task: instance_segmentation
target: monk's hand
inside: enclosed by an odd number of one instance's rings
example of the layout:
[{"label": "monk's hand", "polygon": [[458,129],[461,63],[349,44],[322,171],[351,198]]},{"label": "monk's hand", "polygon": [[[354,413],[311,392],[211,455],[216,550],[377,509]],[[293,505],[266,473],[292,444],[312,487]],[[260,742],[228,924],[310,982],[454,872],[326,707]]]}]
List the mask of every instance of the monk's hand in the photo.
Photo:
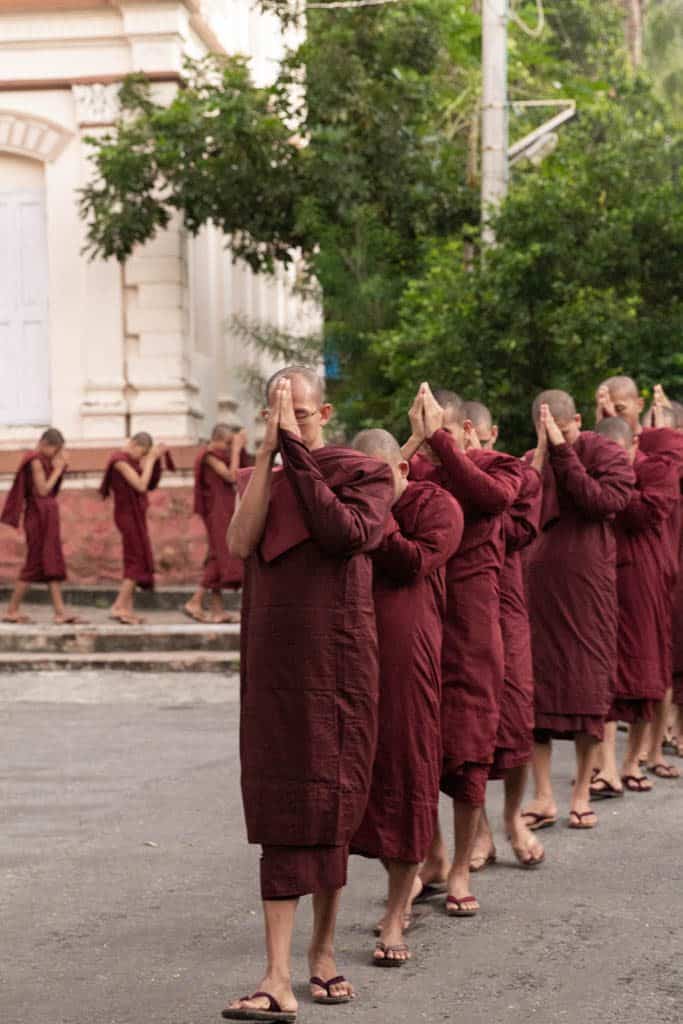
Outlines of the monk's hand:
[{"label": "monk's hand", "polygon": [[53,468],[58,470],[63,471],[67,468],[68,462],[68,455],[66,451],[62,450],[56,454],[53,460]]},{"label": "monk's hand", "polygon": [[555,446],[565,443],[565,439],[550,410],[548,404],[542,404],[540,411],[540,420],[545,429],[549,443]]},{"label": "monk's hand", "polygon": [[420,388],[420,393],[423,403],[423,415],[425,436],[428,440],[435,432],[443,427],[444,417],[444,411],[435,398],[428,383],[424,382]]},{"label": "monk's hand", "polygon": [[240,451],[246,447],[247,440],[246,431],[243,429],[241,429],[233,435],[232,443],[236,450]]},{"label": "monk's hand", "polygon": [[473,423],[470,420],[466,420],[464,424],[464,444],[465,450],[481,450],[481,443],[478,435]]},{"label": "monk's hand", "polygon": [[300,428],[295,416],[292,397],[291,386],[291,381],[286,378],[282,378],[278,383],[280,387],[280,429],[284,430],[301,439],[301,433]]},{"label": "monk's hand", "polygon": [[653,395],[654,405],[670,409],[672,408],[671,401],[667,396],[661,384],[655,384],[653,391]]},{"label": "monk's hand", "polygon": [[280,382],[278,381],[272,390],[270,404],[268,409],[264,411],[264,415],[266,427],[263,439],[258,453],[272,459],[279,447],[279,438],[281,395]]},{"label": "monk's hand", "polygon": [[411,429],[411,438],[413,441],[423,443],[425,436],[423,397],[419,390],[409,410],[409,418]]},{"label": "monk's hand", "polygon": [[603,419],[616,416],[616,410],[608,389],[606,385],[601,385],[597,392],[596,399],[596,423],[600,423]]}]

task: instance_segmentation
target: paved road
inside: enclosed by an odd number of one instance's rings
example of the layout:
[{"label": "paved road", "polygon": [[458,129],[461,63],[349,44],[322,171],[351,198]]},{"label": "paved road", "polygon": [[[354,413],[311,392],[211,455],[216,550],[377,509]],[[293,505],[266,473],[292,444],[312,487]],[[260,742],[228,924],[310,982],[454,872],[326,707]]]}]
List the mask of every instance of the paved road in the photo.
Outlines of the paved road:
[{"label": "paved road", "polygon": [[[236,682],[216,677],[0,676],[0,1020],[5,1024],[202,1024],[216,1020],[226,997],[248,991],[258,979],[261,960],[261,925],[257,885],[257,853],[244,843],[238,784]],[[600,1022],[604,1024],[679,1024],[683,1015],[683,784],[660,782],[654,795],[600,805],[601,827],[594,833],[547,831],[548,861],[538,873],[525,873],[512,865],[500,835],[501,863],[476,880],[483,911],[476,920],[450,921],[436,907],[425,909],[411,937],[416,959],[399,973],[368,967],[371,925],[380,912],[381,872],[374,863],[354,861],[337,943],[342,965],[357,985],[360,997],[350,1008],[314,1008],[300,985],[300,1020],[380,1024],[387,1021],[480,1024]],[[295,978],[304,982],[308,905],[302,906],[295,948]],[[570,750],[560,744],[558,762],[559,794],[567,804]]]}]

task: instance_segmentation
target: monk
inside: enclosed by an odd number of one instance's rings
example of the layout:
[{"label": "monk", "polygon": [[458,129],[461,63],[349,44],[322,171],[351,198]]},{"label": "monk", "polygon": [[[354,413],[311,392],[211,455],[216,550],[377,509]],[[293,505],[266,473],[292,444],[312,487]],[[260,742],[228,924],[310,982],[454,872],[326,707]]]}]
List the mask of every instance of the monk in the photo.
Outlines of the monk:
[{"label": "monk", "polygon": [[442,715],[443,758],[441,788],[453,801],[455,856],[448,870],[448,854],[438,826],[414,894],[419,898],[423,888],[441,880],[447,871],[447,911],[450,916],[471,917],[479,911],[479,903],[470,891],[470,863],[497,737],[504,672],[503,646],[499,612],[499,577],[505,557],[503,514],[510,509],[520,489],[523,473],[520,461],[502,453],[482,450],[473,424],[465,415],[462,401],[454,392],[440,391],[434,394],[426,383],[421,386],[410,411],[412,434],[402,451],[410,458],[411,479],[438,483],[461,503],[466,521],[461,545],[447,565],[447,610],[444,631],[442,665],[443,680]]},{"label": "monk", "polygon": [[[667,456],[639,452],[637,440],[626,420],[620,417],[608,417],[597,423],[596,432],[611,439],[624,448],[635,471],[636,485],[628,506],[617,515],[615,522],[617,545],[617,587],[619,611],[618,634],[618,674],[614,700],[605,728],[605,737],[597,756],[601,771],[593,778],[590,790],[593,799],[620,796],[625,788],[635,793],[652,790],[652,784],[640,770],[639,759],[647,722],[653,719],[656,706],[664,700],[671,683],[671,623],[666,541],[664,526],[677,508],[680,490],[677,465]],[[616,765],[616,730],[618,721],[630,723],[629,738],[621,774]]]},{"label": "monk", "polygon": [[[223,589],[239,590],[243,576],[243,561],[230,556],[227,547],[226,534],[235,508],[235,486],[238,469],[249,464],[246,448],[246,435],[244,431],[234,431],[228,424],[218,423],[213,428],[210,442],[198,452],[194,467],[194,512],[202,518],[207,532],[208,552],[201,585],[183,608],[186,615],[199,622],[229,623],[239,621],[239,614],[224,611],[221,593]],[[210,615],[206,615],[204,608],[204,597],[210,593]]]},{"label": "monk", "polygon": [[[645,454],[659,454],[672,459],[678,467],[683,479],[683,437],[673,428],[674,414],[665,406],[667,400],[660,385],[655,385],[655,399],[651,412],[653,427],[641,426],[640,417],[644,404],[635,381],[629,377],[619,376],[610,378],[601,384],[597,391],[596,421],[617,416],[623,418],[638,437],[640,451]],[[645,731],[646,749],[642,751],[649,772],[659,779],[670,780],[680,777],[680,770],[665,760],[663,747],[672,705],[672,695],[670,686],[663,700],[655,705],[653,719]],[[668,585],[668,623],[666,627],[670,638],[679,566],[679,549],[681,525],[681,506],[678,505],[671,516],[662,523],[663,543],[666,556],[664,571]],[[671,640],[665,648],[670,659]],[[671,660],[669,660],[669,678],[671,679]]]},{"label": "monk", "polygon": [[403,941],[404,919],[420,864],[427,855],[437,821],[441,764],[441,730],[440,725],[442,632],[446,606],[445,566],[460,545],[464,523],[462,509],[449,493],[429,481],[408,482],[409,466],[393,436],[383,430],[365,430],[356,437],[352,446],[366,455],[387,463],[394,474],[397,497],[382,543],[373,553],[375,604],[379,645],[380,675],[379,734],[368,808],[352,843],[352,852],[380,859],[388,871],[388,900],[373,960],[375,966],[402,966],[411,955]]},{"label": "monk", "polygon": [[[500,577],[500,617],[503,642],[505,671],[494,760],[489,775],[489,780],[502,779],[504,783],[504,826],[514,854],[520,865],[525,868],[538,867],[545,858],[544,848],[522,817],[522,805],[533,748],[534,704],[534,689],[530,631],[522,565],[522,553],[536,538],[539,530],[542,491],[540,474],[534,467],[522,462],[524,474],[520,490],[511,507],[503,516],[505,543],[505,560]],[[492,450],[500,432],[488,408],[482,403],[470,401],[465,403],[465,415],[473,424],[483,450]],[[483,808],[470,866],[472,871],[479,871],[496,860],[496,850],[487,814]]]},{"label": "monk", "polygon": [[145,621],[134,612],[134,595],[136,588],[153,589],[155,568],[147,521],[148,494],[158,486],[162,475],[162,458],[165,458],[167,468],[172,469],[174,464],[164,444],[154,445],[152,438],[147,432],[138,432],[128,442],[125,448],[111,454],[99,490],[105,500],[112,492],[114,497],[114,521],[122,536],[123,552],[123,580],[118,594],[110,610],[110,618],[126,625],[137,625]]},{"label": "monk", "polygon": [[574,739],[576,754],[576,769],[568,826],[574,829],[593,829],[599,821],[590,804],[590,785],[596,746],[603,740],[605,719],[611,707],[617,667],[617,610],[615,516],[626,508],[631,496],[635,476],[623,449],[602,436],[581,429],[581,417],[576,411],[573,398],[563,390],[543,391],[533,402],[532,413],[537,432],[537,448],[526,457],[542,472],[544,494],[543,529],[528,558],[528,593],[535,686],[534,800],[523,814],[532,830],[554,825],[558,817],[551,779],[552,739]]},{"label": "monk", "polygon": [[[380,544],[395,495],[394,475],[387,465],[350,450],[324,446],[323,429],[333,413],[317,373],[305,367],[288,367],[274,375],[267,387],[266,433],[253,469],[238,474],[239,502],[227,533],[231,555],[246,559],[242,619],[240,740],[243,802],[249,842],[262,845],[261,886],[266,933],[267,969],[253,995],[233,1001],[222,1013],[229,1020],[294,1020],[298,1009],[290,978],[291,944],[298,899],[313,894],[313,933],[309,948],[310,990],[314,1002],[347,1003],[353,996],[353,986],[338,972],[332,947],[340,895],[346,880],[349,845],[362,820],[368,800],[376,744],[379,689],[377,635],[372,592],[372,565],[369,552]],[[284,469],[273,469],[273,459],[279,448]]]},{"label": "monk", "polygon": [[64,446],[64,438],[58,429],[49,428],[41,436],[36,449],[23,455],[6,499],[0,521],[15,528],[19,528],[22,516],[27,545],[26,558],[2,621],[21,624],[31,622],[30,618],[21,613],[21,603],[32,583],[47,583],[54,611],[54,623],[59,624],[81,623],[85,620],[66,610],[60,584],[67,578],[61,540],[58,495],[68,464]]}]

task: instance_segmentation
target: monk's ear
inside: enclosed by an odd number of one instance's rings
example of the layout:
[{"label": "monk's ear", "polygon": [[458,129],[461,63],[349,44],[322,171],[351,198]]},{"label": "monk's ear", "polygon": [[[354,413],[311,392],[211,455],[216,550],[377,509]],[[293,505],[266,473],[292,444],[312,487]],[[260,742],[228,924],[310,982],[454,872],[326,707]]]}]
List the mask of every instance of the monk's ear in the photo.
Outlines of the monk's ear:
[{"label": "monk's ear", "polygon": [[574,421],[576,422],[578,428],[581,429],[582,425],[582,417],[580,413],[576,413],[574,417]]},{"label": "monk's ear", "polygon": [[642,396],[638,398],[638,402],[637,407],[639,413],[643,412],[644,406],[644,400]]},{"label": "monk's ear", "polygon": [[498,426],[494,424],[491,430],[491,437],[492,443],[494,446],[497,441],[499,434],[499,430]]},{"label": "monk's ear", "polygon": [[399,472],[404,478],[408,478],[409,474],[410,468],[409,464],[407,460],[401,460],[398,464],[398,468]]},{"label": "monk's ear", "polygon": [[326,403],[321,406],[320,410],[321,418],[321,425],[323,426],[327,424],[332,417],[334,411],[333,407],[330,403]]}]

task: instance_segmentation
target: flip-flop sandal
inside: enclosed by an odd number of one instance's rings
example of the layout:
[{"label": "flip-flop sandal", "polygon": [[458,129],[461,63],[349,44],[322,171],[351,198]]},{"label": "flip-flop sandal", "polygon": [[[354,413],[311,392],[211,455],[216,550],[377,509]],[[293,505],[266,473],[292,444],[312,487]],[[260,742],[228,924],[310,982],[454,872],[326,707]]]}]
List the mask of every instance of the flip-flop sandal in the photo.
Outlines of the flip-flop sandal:
[{"label": "flip-flop sandal", "polygon": [[436,897],[445,895],[447,891],[447,881],[440,883],[431,883],[423,884],[422,888],[417,896],[413,899],[413,904],[417,904],[429,901]]},{"label": "flip-flop sandal", "polygon": [[[578,812],[571,810],[569,818],[568,827],[572,829],[583,830],[588,830],[593,829],[598,825],[597,818],[594,811]],[[597,819],[591,824],[584,824],[584,818],[593,817]]]},{"label": "flip-flop sandal", "polygon": [[622,777],[622,782],[626,790],[633,793],[648,793],[653,791],[653,784],[644,776],[626,775]]},{"label": "flip-flop sandal", "polygon": [[82,625],[89,624],[89,620],[86,619],[76,614],[68,615],[59,621],[55,620],[55,625],[68,625],[66,624]]},{"label": "flip-flop sandal", "polygon": [[143,617],[132,615],[130,616],[123,614],[110,614],[109,618],[114,621],[119,622],[120,624],[132,626],[141,625],[145,623],[145,618]]},{"label": "flip-flop sandal", "polygon": [[446,901],[446,912],[448,916],[457,917],[474,917],[479,912],[480,906],[476,897],[470,895],[459,899],[449,895]]},{"label": "flip-flop sandal", "polygon": [[[414,919],[413,915],[404,915],[403,932],[405,935],[412,927],[414,923]],[[380,937],[382,933],[382,925],[378,923],[373,929],[373,933],[376,937]]]},{"label": "flip-flop sandal", "polygon": [[678,753],[678,745],[677,741],[675,737],[670,737],[663,740],[662,745],[662,749],[663,751],[677,755]]},{"label": "flip-flop sandal", "polygon": [[221,1014],[224,1019],[233,1020],[271,1022],[285,1022],[285,1024],[294,1024],[297,1019],[297,1011],[283,1011],[278,1001],[268,993],[260,991],[248,996],[242,997],[241,1002],[249,1001],[260,998],[268,999],[269,1004],[267,1009],[259,1009],[247,1007],[239,1008],[226,1007]]},{"label": "flip-flop sandal", "polygon": [[351,1001],[352,995],[334,996],[330,993],[331,987],[347,982],[346,978],[340,975],[326,981],[317,976],[309,978],[309,985],[318,987],[324,989],[328,995],[322,996],[317,996],[313,995],[312,998],[315,1003],[329,1005],[338,1005],[347,1003]]},{"label": "flip-flop sandal", "polygon": [[613,786],[608,780],[598,774],[592,780],[589,790],[591,799],[596,800],[616,798],[620,798],[624,796],[624,790]]},{"label": "flip-flop sandal", "polygon": [[372,956],[372,964],[377,967],[387,968],[402,967],[409,962],[409,957],[402,958],[388,957],[388,953],[409,953],[409,948],[406,944],[386,945],[382,942],[376,942],[375,951],[383,952],[385,956],[381,957]]},{"label": "flip-flop sandal", "polygon": [[219,617],[212,617],[203,621],[207,621],[213,624],[239,624],[241,620],[241,615],[238,613],[226,613]]},{"label": "flip-flop sandal", "polygon": [[680,773],[678,769],[663,762],[659,762],[655,764],[647,766],[647,771],[658,779],[667,780],[676,780],[680,778]]},{"label": "flip-flop sandal", "polygon": [[476,873],[482,871],[488,866],[496,863],[497,858],[496,851],[494,850],[485,857],[479,855],[471,859],[469,871]]},{"label": "flip-flop sandal", "polygon": [[8,616],[3,616],[1,622],[7,623],[15,625],[26,624],[31,624],[35,621],[27,615],[20,615],[15,618]]},{"label": "flip-flop sandal", "polygon": [[205,624],[211,621],[208,616],[202,613],[202,614],[197,613],[185,606],[184,605],[181,609],[182,614],[192,620],[200,623]]},{"label": "flip-flop sandal", "polygon": [[555,826],[557,822],[557,817],[537,813],[528,811],[522,813],[522,819],[531,819],[524,822],[531,832]]}]

